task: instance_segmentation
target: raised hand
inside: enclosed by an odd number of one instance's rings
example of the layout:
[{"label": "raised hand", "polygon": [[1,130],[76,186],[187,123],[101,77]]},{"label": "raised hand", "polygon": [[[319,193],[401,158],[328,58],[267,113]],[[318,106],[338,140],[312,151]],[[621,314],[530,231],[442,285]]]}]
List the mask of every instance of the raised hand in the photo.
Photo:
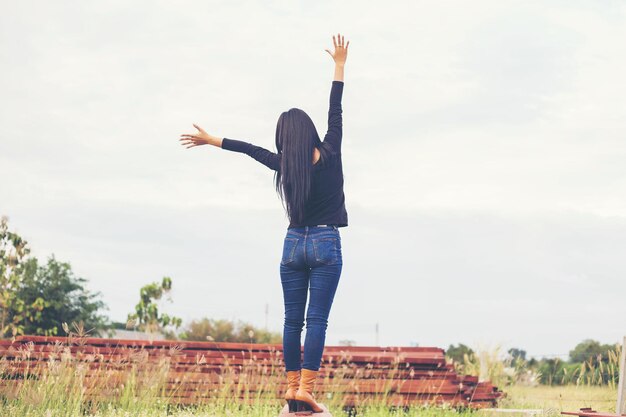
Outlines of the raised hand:
[{"label": "raised hand", "polygon": [[191,147],[209,144],[215,146],[221,147],[221,143],[222,139],[211,135],[194,123],[193,125],[199,132],[195,134],[181,134],[181,138],[179,140],[181,141],[181,145],[186,146],[186,148],[191,148]]},{"label": "raised hand", "polygon": [[333,34],[333,42],[335,50],[333,54],[329,49],[325,49],[332,57],[336,64],[342,65],[346,63],[349,41],[344,45],[344,36],[341,36],[338,32],[337,36],[337,40]]}]

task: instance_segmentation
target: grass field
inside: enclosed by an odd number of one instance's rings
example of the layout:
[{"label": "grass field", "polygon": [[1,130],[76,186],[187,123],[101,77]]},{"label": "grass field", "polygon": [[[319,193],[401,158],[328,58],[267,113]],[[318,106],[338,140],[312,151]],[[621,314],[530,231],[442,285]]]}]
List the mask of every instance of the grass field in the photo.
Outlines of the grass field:
[{"label": "grass field", "polygon": [[597,411],[614,412],[616,404],[617,390],[604,386],[583,386],[568,385],[564,386],[545,386],[531,387],[515,386],[504,388],[508,395],[508,397],[500,401],[500,407],[507,408],[538,408],[542,409],[555,408],[561,410],[570,410],[575,411],[582,407],[591,407]]},{"label": "grass field", "polygon": [[[86,415],[108,417],[125,417],[135,416],[158,417],[164,416],[186,417],[222,416],[263,417],[277,416],[282,407],[280,403],[270,406],[240,407],[233,404],[218,404],[195,409],[170,409],[156,402],[152,404],[140,403],[135,404],[131,401],[122,407],[111,407],[81,414],[79,405],[72,401],[68,403],[65,398],[57,396],[57,398],[24,398],[6,402],[0,406],[0,416],[5,417],[46,417]],[[499,409],[515,409],[542,410],[535,415],[559,415],[561,411],[575,411],[582,407],[593,407],[596,411],[614,412],[616,397],[615,389],[599,386],[541,386],[535,387],[513,386],[503,388],[507,395],[500,403]],[[383,407],[372,407],[367,409],[357,410],[358,415],[366,417],[425,416],[472,416],[477,417],[489,415],[522,416],[526,413],[497,413],[485,410],[475,411],[460,411],[444,408],[413,408],[409,410],[393,410]],[[334,416],[346,415],[341,409],[330,409]]]},{"label": "grass field", "polygon": [[[499,402],[499,409],[511,409],[542,410],[541,415],[560,415],[560,411],[576,411],[583,407],[592,407],[594,410],[615,413],[617,390],[606,386],[586,386],[566,385],[564,386],[539,386],[535,387],[521,386],[513,386],[502,388],[508,395]],[[495,415],[505,415],[502,413],[492,413],[482,410],[480,414]],[[507,416],[524,415],[524,413],[517,414],[506,414]]]},{"label": "grass field", "polygon": [[[191,396],[182,396],[196,403],[206,397],[210,404],[185,408],[168,405],[163,395],[171,396],[186,387],[177,376],[172,387],[170,355],[177,349],[158,351],[159,355],[148,357],[147,350],[126,348],[116,350],[114,358],[109,361],[97,360],[98,355],[80,350],[72,353],[69,347],[72,343],[83,346],[86,339],[81,336],[65,345],[54,343],[45,361],[29,361],[36,353],[31,342],[13,353],[13,359],[0,358],[0,417],[42,417],[87,416],[118,417],[135,416],[158,417],[164,416],[269,417],[277,416],[285,404],[276,397],[275,384],[284,378],[282,362],[270,363],[263,368],[253,358],[241,365],[225,365],[217,387],[204,392],[199,385],[191,388]],[[503,379],[497,384],[505,394],[495,410],[459,410],[449,407],[413,407],[409,409],[391,409],[382,405],[356,408],[356,415],[365,417],[470,416],[476,417],[530,415],[530,411],[514,414],[501,412],[505,410],[534,410],[535,415],[560,415],[560,411],[576,411],[583,407],[591,407],[598,411],[615,412],[617,392],[615,380],[607,385],[597,378],[587,378],[588,384],[553,386],[540,386],[508,385]],[[316,383],[316,400],[327,405],[334,417],[349,415],[341,408],[342,399],[341,390],[348,381],[342,382],[341,374],[335,374],[332,384],[325,384],[327,395]],[[253,406],[239,405],[240,389]],[[20,369],[21,378],[13,379],[11,369]],[[501,369],[500,364],[495,362],[486,368]],[[247,391],[248,386],[260,388]],[[495,373],[488,378],[493,381]],[[185,372],[183,378],[192,372]]]}]

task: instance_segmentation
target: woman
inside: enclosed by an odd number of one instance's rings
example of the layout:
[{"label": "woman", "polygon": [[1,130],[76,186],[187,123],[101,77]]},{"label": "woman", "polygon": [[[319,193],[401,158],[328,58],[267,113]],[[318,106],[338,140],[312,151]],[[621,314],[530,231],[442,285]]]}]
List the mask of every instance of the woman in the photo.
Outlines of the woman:
[{"label": "woman", "polygon": [[[342,131],[342,99],[344,70],[349,43],[344,45],[344,37],[338,34],[336,39],[333,35],[334,53],[326,49],[335,62],[334,78],[332,83],[328,116],[328,129],[322,143],[310,117],[302,109],[292,108],[280,115],[277,124],[275,140],[277,153],[243,141],[212,136],[194,124],[199,133],[181,135],[180,140],[187,148],[207,144],[246,154],[275,171],[274,179],[277,193],[286,209],[290,222],[284,240],[280,269],[285,311],[283,334],[283,350],[288,386],[285,396],[290,412],[308,410],[315,412],[323,412],[312,396],[313,386],[320,368],[329,313],[342,269],[342,254],[339,227],[347,227],[341,153]],[[304,345],[304,361],[300,363],[301,335],[304,323],[307,292],[311,295],[306,313],[307,330]]]}]

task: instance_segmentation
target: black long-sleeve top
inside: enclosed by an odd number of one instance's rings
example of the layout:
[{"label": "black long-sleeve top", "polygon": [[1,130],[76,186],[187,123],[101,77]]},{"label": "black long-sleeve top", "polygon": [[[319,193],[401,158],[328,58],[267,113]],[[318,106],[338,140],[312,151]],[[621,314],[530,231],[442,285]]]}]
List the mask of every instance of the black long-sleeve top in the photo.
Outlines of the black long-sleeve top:
[{"label": "black long-sleeve top", "polygon": [[[342,107],[341,103],[344,81],[333,80],[331,88],[328,116],[328,129],[320,148],[321,159],[314,166],[312,183],[309,197],[305,205],[304,218],[302,222],[298,223],[291,221],[288,227],[310,226],[324,224],[332,224],[342,227],[348,226],[347,212],[345,206],[345,198],[343,188],[344,183],[341,154],[342,132]],[[222,148],[228,150],[246,154],[275,171],[280,171],[282,153],[274,153],[266,149],[241,140],[222,138]]]}]

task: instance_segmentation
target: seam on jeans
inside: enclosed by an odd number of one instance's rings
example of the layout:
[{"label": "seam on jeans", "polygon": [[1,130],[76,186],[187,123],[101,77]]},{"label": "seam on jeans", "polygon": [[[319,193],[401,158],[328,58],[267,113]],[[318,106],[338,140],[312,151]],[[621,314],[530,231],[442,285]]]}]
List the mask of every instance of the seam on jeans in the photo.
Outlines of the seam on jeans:
[{"label": "seam on jeans", "polygon": [[307,258],[307,243],[306,238],[307,240],[307,235],[305,231],[303,247],[304,257],[304,265],[308,265]]}]

